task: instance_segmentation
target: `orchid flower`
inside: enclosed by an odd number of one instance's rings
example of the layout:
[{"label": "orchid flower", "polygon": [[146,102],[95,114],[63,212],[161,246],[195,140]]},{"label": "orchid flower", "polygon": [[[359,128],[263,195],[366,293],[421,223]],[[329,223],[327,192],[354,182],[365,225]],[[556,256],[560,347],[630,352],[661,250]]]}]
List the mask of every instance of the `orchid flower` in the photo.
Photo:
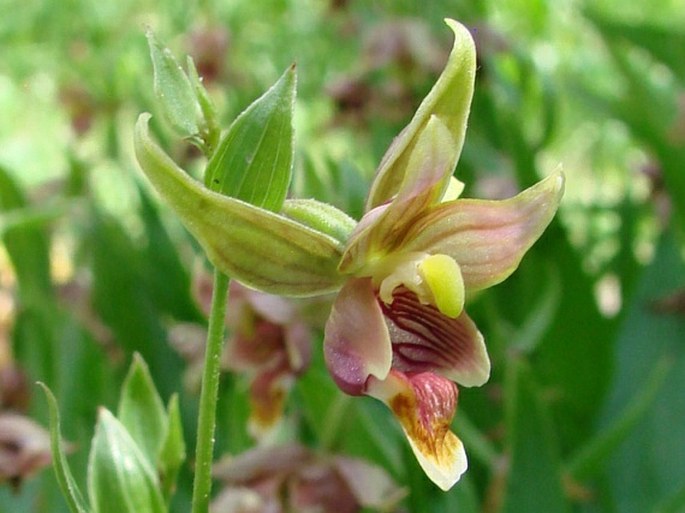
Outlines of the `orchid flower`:
[{"label": "orchid flower", "polygon": [[450,429],[457,405],[458,384],[466,387],[483,385],[489,378],[490,364],[483,337],[463,308],[467,294],[499,283],[514,271],[523,256],[553,218],[563,191],[563,175],[555,174],[513,198],[501,201],[457,199],[463,185],[451,176],[462,146],[475,75],[475,53],[472,39],[464,27],[448,21],[456,36],[455,46],[445,71],[410,123],[387,151],[372,186],[366,212],[343,249],[339,271],[348,277],[336,299],[325,330],[324,351],[327,366],[338,386],[349,395],[369,395],[386,403],[400,423],[419,462],[430,479],[447,491],[468,467],[462,443]]},{"label": "orchid flower", "polygon": [[248,428],[251,434],[259,440],[267,438],[277,427],[282,417],[286,398],[296,378],[308,368],[311,357],[311,335],[309,327],[300,317],[295,304],[281,297],[262,293],[245,287],[234,280],[231,284],[227,324],[231,332],[222,359],[224,367],[233,371],[251,375],[250,392],[251,411]]},{"label": "orchid flower", "polygon": [[223,457],[214,466],[213,475],[226,485],[212,503],[211,511],[218,513],[247,513],[258,512],[279,513],[295,511],[303,513],[355,513],[366,507],[375,511],[394,511],[397,504],[406,494],[406,490],[398,487],[384,470],[364,460],[336,455],[318,454],[303,446],[296,444],[257,447],[240,454]]},{"label": "orchid flower", "polygon": [[203,247],[209,259],[221,271],[255,289],[277,295],[312,296],[339,290],[325,328],[324,355],[329,371],[343,392],[353,395],[369,395],[386,403],[399,421],[423,470],[440,488],[448,490],[468,467],[463,445],[450,428],[457,406],[458,386],[482,386],[489,378],[490,364],[482,334],[464,310],[466,299],[474,292],[506,280],[552,219],[563,195],[564,179],[559,171],[512,198],[499,201],[459,199],[464,185],[452,176],[461,153],[473,91],[476,63],[474,42],[467,29],[455,21],[446,20],[456,38],[445,69],[407,127],[395,139],[382,160],[371,187],[364,216],[358,223],[332,206],[312,200],[286,200],[272,211],[204,187],[184,172],[150,139],[147,114],[138,119],[135,141],[137,157],[147,176]]},{"label": "orchid flower", "polygon": [[[290,390],[298,377],[310,366],[312,347],[310,326],[300,311],[303,305],[294,300],[268,294],[249,288],[234,280],[230,284],[226,323],[229,335],[221,357],[221,369],[246,376],[249,383],[250,416],[248,422],[248,432],[259,442],[268,441],[276,433],[284,414],[285,404]],[[198,392],[200,384],[198,380],[204,359],[206,329],[200,324],[186,322],[174,325],[170,331],[169,342],[187,360],[189,367],[185,378],[188,389]],[[213,287],[211,276],[202,269],[193,275],[193,292],[198,306],[208,316]]]}]

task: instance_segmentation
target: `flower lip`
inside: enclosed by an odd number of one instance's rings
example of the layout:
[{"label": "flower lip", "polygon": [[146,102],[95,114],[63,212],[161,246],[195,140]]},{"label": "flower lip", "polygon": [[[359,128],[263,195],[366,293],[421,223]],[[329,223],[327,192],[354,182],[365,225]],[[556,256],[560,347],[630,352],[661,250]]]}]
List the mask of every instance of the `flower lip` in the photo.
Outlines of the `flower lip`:
[{"label": "flower lip", "polygon": [[410,443],[412,449],[419,463],[430,479],[445,491],[450,489],[467,469],[467,461],[463,445],[459,439],[450,429],[450,425],[456,411],[458,392],[457,387],[450,381],[430,372],[416,373],[404,373],[393,370],[385,381],[370,378],[368,394],[386,403],[400,423]]}]

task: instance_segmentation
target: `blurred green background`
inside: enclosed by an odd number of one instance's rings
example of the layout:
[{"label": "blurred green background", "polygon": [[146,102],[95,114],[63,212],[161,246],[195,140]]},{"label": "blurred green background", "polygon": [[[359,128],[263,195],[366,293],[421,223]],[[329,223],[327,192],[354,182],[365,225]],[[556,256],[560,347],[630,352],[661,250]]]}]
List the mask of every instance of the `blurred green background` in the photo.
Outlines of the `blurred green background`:
[{"label": "blurred green background", "polygon": [[[405,124],[442,69],[452,41],[442,18],[453,17],[470,27],[478,47],[476,90],[464,152],[455,174],[466,183],[466,196],[498,198],[509,196],[561,166],[567,175],[567,191],[557,219],[508,281],[477,296],[468,308],[486,338],[493,363],[493,379],[480,389],[462,389],[454,428],[464,441],[472,468],[450,492],[442,493],[424,477],[386,409],[370,399],[344,401],[326,373],[317,343],[314,366],[301,378],[289,400],[289,411],[300,418],[298,437],[314,447],[364,457],[385,467],[408,492],[402,512],[568,512],[685,513],[685,2],[678,0],[639,2],[561,0],[377,1],[345,0],[184,1],[0,0],[0,367],[3,411],[18,410],[46,425],[46,404],[32,383],[47,382],[60,401],[64,437],[75,445],[71,460],[82,483],[97,404],[115,408],[119,387],[134,351],[142,353],[164,398],[180,391],[188,441],[194,440],[195,395],[182,387],[183,361],[166,339],[174,322],[203,322],[190,290],[191,273],[202,256],[177,221],[151,192],[132,156],[132,129],[138,113],[148,111],[160,117],[152,91],[152,71],[144,32],[148,27],[180,57],[192,55],[226,125],[295,61],[298,69],[295,178],[291,195],[329,201],[359,218],[369,180],[387,145]],[[246,384],[237,376],[225,375],[222,385],[218,451],[237,453],[252,445],[246,431]],[[15,486],[0,487],[0,512],[67,512],[50,469]],[[157,122],[153,127],[166,149],[192,173],[203,166],[198,153]],[[172,511],[188,511],[189,481],[186,474]],[[330,429],[338,414],[347,421],[346,429]]]}]

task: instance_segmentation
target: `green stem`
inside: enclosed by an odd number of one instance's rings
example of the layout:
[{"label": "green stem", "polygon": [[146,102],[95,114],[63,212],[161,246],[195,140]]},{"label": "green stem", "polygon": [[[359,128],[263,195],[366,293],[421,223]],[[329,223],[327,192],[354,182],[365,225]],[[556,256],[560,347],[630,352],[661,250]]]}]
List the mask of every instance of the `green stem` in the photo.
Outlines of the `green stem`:
[{"label": "green stem", "polygon": [[209,508],[210,496],[212,482],[211,471],[213,458],[214,440],[220,371],[220,361],[224,339],[224,323],[228,294],[229,278],[216,269],[214,275],[214,284],[207,339],[199,409],[197,441],[196,448],[195,475],[192,503],[192,513],[207,513]]}]

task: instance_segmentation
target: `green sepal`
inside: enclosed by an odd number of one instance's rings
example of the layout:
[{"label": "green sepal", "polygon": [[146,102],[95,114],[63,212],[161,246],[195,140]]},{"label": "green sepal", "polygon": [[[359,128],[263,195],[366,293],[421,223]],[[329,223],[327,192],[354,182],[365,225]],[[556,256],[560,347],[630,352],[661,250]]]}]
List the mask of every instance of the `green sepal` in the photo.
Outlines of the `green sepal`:
[{"label": "green sepal", "polygon": [[153,77],[154,91],[166,120],[179,135],[192,140],[202,147],[201,134],[205,124],[203,110],[198,98],[194,87],[189,78],[169,49],[165,47],[157,40],[152,32],[148,31],[147,36],[153,68]]},{"label": "green sepal", "polygon": [[357,222],[344,212],[329,204],[312,199],[289,199],[284,202],[282,212],[284,215],[320,232],[327,234],[339,241],[341,244],[345,243],[356,226]]},{"label": "green sepal", "polygon": [[474,87],[476,64],[475,44],[467,28],[454,20],[446,19],[446,23],[454,33],[455,39],[448,61],[439,79],[420,105],[411,121],[395,139],[382,159],[370,191],[366,207],[367,211],[389,201],[398,191],[404,179],[405,172],[417,142],[432,116],[436,116],[447,128],[453,140],[451,147],[451,168],[456,165],[462,150]]},{"label": "green sepal", "polygon": [[88,468],[88,491],[94,513],[164,513],[166,509],[155,472],[146,457],[123,425],[108,410],[101,408],[91,447]]},{"label": "green sepal", "polygon": [[271,88],[239,115],[231,125],[208,164],[205,173],[205,184],[207,188],[220,193],[275,212],[280,211],[292,178],[293,144],[292,113],[295,99],[296,77],[295,69],[292,65]]},{"label": "green sepal", "polygon": [[335,238],[283,216],[230,197],[210,191],[194,180],[174,163],[150,138],[148,126],[149,114],[142,114],[137,122],[135,132],[135,152],[141,167],[156,189],[202,246],[211,262],[222,272],[254,288],[274,294],[288,296],[313,296],[339,289],[343,277],[336,271],[341,254],[340,244]]},{"label": "green sepal", "polygon": [[162,492],[165,499],[168,504],[176,488],[176,484],[180,468],[186,458],[186,449],[183,435],[182,422],[178,398],[178,394],[173,394],[170,400],[167,409],[168,428],[164,439],[161,448],[158,465]]},{"label": "green sepal", "polygon": [[186,65],[189,79],[193,87],[197,99],[203,114],[205,124],[201,129],[201,135],[204,145],[204,151],[206,155],[212,155],[218,145],[221,133],[221,129],[219,125],[217,111],[207,91],[203,85],[202,80],[199,76],[194,62],[192,58],[188,56]]},{"label": "green sepal", "polygon": [[141,356],[136,353],[122,387],[117,416],[128,432],[146,457],[153,468],[157,466],[164,439],[168,430],[167,418],[163,403],[155,387],[148,368]]},{"label": "green sepal", "polygon": [[91,511],[86,502],[72,474],[62,446],[60,430],[60,420],[59,411],[56,399],[48,387],[42,383],[37,383],[43,388],[48,404],[50,423],[51,447],[53,467],[60,490],[67,503],[71,513],[90,513]]}]

